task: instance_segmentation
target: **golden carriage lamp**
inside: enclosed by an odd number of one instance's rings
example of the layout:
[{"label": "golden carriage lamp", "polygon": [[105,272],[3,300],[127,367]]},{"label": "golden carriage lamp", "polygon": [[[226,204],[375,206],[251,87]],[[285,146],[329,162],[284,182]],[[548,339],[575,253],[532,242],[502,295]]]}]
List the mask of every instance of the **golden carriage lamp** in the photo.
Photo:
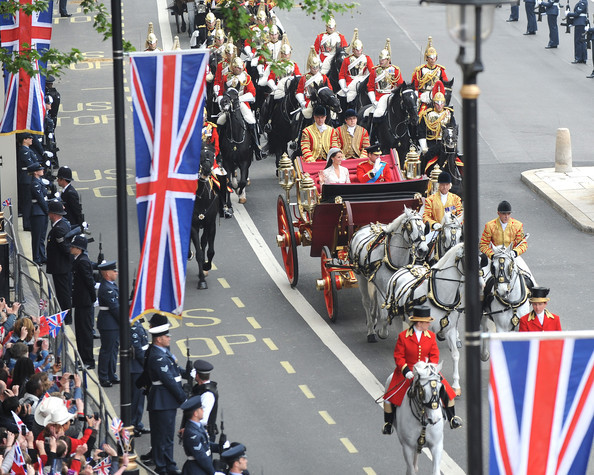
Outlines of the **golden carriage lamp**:
[{"label": "golden carriage lamp", "polygon": [[287,202],[290,202],[290,189],[294,186],[295,182],[295,169],[292,160],[288,157],[287,153],[284,153],[279,161],[278,172],[278,179],[280,186],[286,191]]},{"label": "golden carriage lamp", "polygon": [[464,224],[465,272],[466,276],[478,276],[465,279],[465,300],[466,316],[464,342],[466,349],[466,373],[468,397],[467,414],[467,440],[472,442],[472,449],[467,452],[467,473],[474,475],[483,475],[482,407],[480,346],[481,342],[480,322],[482,315],[479,280],[479,225],[478,156],[478,125],[477,102],[480,90],[477,84],[477,75],[484,70],[481,55],[481,43],[492,32],[494,13],[497,5],[514,3],[516,0],[420,0],[425,3],[446,5],[447,28],[450,35],[459,45],[459,54],[457,60],[463,74],[463,83],[460,93],[462,100],[462,119],[463,151],[465,159],[464,182],[465,197],[464,204],[465,226]]},{"label": "golden carriage lamp", "polygon": [[305,173],[302,178],[299,188],[299,196],[300,204],[307,212],[311,214],[318,202],[317,191],[314,181],[308,173]]},{"label": "golden carriage lamp", "polygon": [[404,166],[407,180],[417,179],[421,178],[421,163],[419,153],[417,152],[415,147],[411,145],[410,149],[406,156]]},{"label": "golden carriage lamp", "polygon": [[442,171],[437,163],[432,170],[430,174],[430,179],[428,185],[427,196],[437,193],[439,184],[438,183],[438,178]]}]

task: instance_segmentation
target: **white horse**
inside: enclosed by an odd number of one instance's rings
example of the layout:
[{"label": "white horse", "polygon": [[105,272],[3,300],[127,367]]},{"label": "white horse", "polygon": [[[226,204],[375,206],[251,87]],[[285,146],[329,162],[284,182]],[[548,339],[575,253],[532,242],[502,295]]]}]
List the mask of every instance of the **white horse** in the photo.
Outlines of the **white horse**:
[{"label": "white horse", "polygon": [[[441,380],[440,373],[442,362],[437,365],[431,363],[419,362],[413,367],[414,379],[401,404],[396,410],[395,418],[396,422],[396,431],[402,447],[404,457],[407,467],[407,475],[418,474],[418,456],[425,446],[430,450],[433,461],[432,475],[439,475],[441,458],[443,450],[443,440],[444,420],[440,398]],[[386,388],[388,388],[390,381],[388,381]]]},{"label": "white horse", "polygon": [[[487,324],[487,319],[492,319],[498,332],[516,331],[519,324],[519,319],[530,311],[529,297],[531,288],[536,285],[533,275],[523,259],[514,255],[512,242],[508,247],[500,246],[496,247],[490,264],[485,270],[486,291],[484,296],[483,315],[481,322],[481,328],[484,332],[488,331]],[[486,345],[482,346],[481,358],[485,361],[490,357]]]},{"label": "white horse", "polygon": [[[364,226],[353,235],[349,245],[349,260],[356,275],[360,292],[367,317],[367,342],[377,342],[375,324],[382,319],[377,290],[383,290],[392,273],[397,269],[410,263],[422,262],[428,253],[428,248],[425,241],[424,228],[421,215],[415,211],[405,207],[403,214],[387,225],[378,223]],[[379,338],[387,338],[387,333],[378,332]]]},{"label": "white horse", "polygon": [[[452,387],[459,396],[461,392],[460,385],[459,364],[460,354],[458,346],[458,337],[457,324],[464,310],[465,288],[464,255],[464,243],[459,243],[451,249],[434,265],[430,269],[425,266],[408,266],[397,271],[391,278],[386,289],[386,298],[384,304],[388,312],[387,322],[382,321],[380,325],[389,324],[394,317],[398,316],[400,321],[404,321],[410,313],[415,305],[428,304],[431,309],[431,315],[434,319],[430,328],[440,340],[446,339],[453,361]],[[480,280],[480,288],[484,288],[484,281],[478,276]]]},{"label": "white horse", "polygon": [[430,254],[427,260],[430,263],[436,263],[450,249],[461,242],[463,238],[463,214],[455,215],[450,212],[445,212],[440,224],[441,228],[437,231],[432,231],[426,236],[430,250]]}]

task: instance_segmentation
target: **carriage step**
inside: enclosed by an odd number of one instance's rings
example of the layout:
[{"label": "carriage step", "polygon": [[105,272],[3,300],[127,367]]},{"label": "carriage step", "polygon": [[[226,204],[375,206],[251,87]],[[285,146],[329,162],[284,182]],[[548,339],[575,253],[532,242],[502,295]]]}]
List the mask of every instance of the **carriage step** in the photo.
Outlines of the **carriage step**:
[{"label": "carriage step", "polygon": [[326,267],[341,268],[346,270],[350,270],[352,267],[350,263],[348,261],[337,258],[333,258],[326,261]]}]

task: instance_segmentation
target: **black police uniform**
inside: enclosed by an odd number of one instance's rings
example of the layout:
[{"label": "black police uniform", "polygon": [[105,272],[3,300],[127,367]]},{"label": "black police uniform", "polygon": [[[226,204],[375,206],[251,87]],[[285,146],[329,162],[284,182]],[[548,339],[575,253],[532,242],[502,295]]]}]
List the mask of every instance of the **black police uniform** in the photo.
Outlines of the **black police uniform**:
[{"label": "black police uniform", "polygon": [[587,0],[579,0],[575,6],[573,12],[568,12],[567,17],[572,19],[572,25],[574,28],[574,63],[586,63],[587,59],[587,43],[584,37],[585,29],[588,22],[588,5]]},{"label": "black police uniform", "polygon": [[[75,332],[78,351],[84,364],[91,369],[95,367],[95,362],[93,352],[94,303],[96,299],[95,282],[93,276],[93,266],[85,250],[73,259],[72,270],[73,278],[72,305],[74,309]],[[76,236],[73,242],[74,246],[77,241]]]},{"label": "black police uniform", "polygon": [[149,353],[146,364],[148,373],[152,384],[149,391],[147,408],[149,413],[150,425],[152,429],[151,434],[151,444],[157,473],[164,474],[179,471],[173,456],[176,411],[182,402],[187,398],[182,386],[182,371],[172,353],[167,349],[153,344]]},{"label": "black police uniform", "polygon": [[132,395],[131,401],[132,407],[132,416],[131,423],[135,429],[135,433],[143,430],[144,426],[142,420],[144,409],[144,394],[143,389],[137,388],[136,382],[142,373],[144,368],[145,354],[149,347],[148,335],[142,324],[143,319],[140,319],[132,324],[130,335],[132,348],[134,352],[130,368],[131,375]]},{"label": "black police uniform", "polygon": [[[119,344],[119,290],[116,283],[102,279],[98,292],[99,310],[97,318],[97,328],[100,333],[100,340],[101,344],[98,361],[98,374],[100,382],[103,386],[111,386],[112,383],[119,381],[116,374],[116,367]],[[113,263],[113,269],[115,269],[115,263]],[[99,268],[101,271],[101,264]]]},{"label": "black police uniform", "polygon": [[[47,237],[47,255],[46,272],[52,275],[57,299],[62,310],[70,309],[72,306],[72,284],[71,280],[72,262],[72,257],[70,253],[70,242],[65,236],[70,232],[71,228],[70,224],[65,218],[61,218],[52,224]],[[72,316],[68,315],[65,319],[65,323],[69,324],[72,320]],[[52,205],[50,202],[50,211]]]},{"label": "black police uniform", "polygon": [[72,226],[81,226],[84,220],[83,218],[82,207],[80,203],[80,197],[73,185],[69,183],[67,186],[62,192],[60,196],[64,204],[66,212],[66,217]]},{"label": "black police uniform", "polygon": [[48,205],[46,200],[47,194],[47,190],[40,178],[34,177],[33,176],[30,191],[29,201],[31,202],[30,218],[32,255],[34,263],[41,265],[46,262],[45,239],[48,222]]},{"label": "black police uniform", "polygon": [[61,97],[60,94],[54,86],[53,88],[53,83],[56,79],[52,76],[48,76],[46,80],[46,87],[45,93],[50,96],[51,96],[53,100],[51,109],[48,113],[54,122],[57,125],[57,117],[61,101]]},{"label": "black police uniform", "polygon": [[36,156],[30,148],[24,145],[19,145],[17,153],[17,162],[18,170],[17,175],[18,197],[18,210],[22,217],[24,230],[28,231],[31,230],[30,220],[31,210],[31,190],[32,178],[26,169],[30,166],[37,163]]}]

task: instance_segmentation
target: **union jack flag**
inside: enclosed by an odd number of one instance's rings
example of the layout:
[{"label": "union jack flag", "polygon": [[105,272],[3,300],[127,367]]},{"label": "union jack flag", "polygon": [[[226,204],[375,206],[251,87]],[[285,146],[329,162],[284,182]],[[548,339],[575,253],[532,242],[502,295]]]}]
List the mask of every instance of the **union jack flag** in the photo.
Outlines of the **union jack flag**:
[{"label": "union jack flag", "polygon": [[118,418],[114,417],[111,422],[110,427],[110,428],[116,439],[117,440],[119,441],[119,434],[121,430],[123,427],[123,422]]},{"label": "union jack flag", "polygon": [[2,202],[2,207],[11,206],[11,199],[10,197],[8,198]]},{"label": "union jack flag", "polygon": [[39,317],[39,336],[41,337],[49,334],[50,335],[55,338],[58,334],[62,325],[65,316],[69,310],[66,310],[59,313],[49,316],[45,316],[43,315]]},{"label": "union jack flag", "polygon": [[37,469],[36,474],[39,475],[44,475],[44,467],[41,459],[38,455],[37,457]]},{"label": "union jack flag", "polygon": [[21,449],[19,444],[15,442],[14,449],[14,455],[13,464],[11,469],[11,473],[22,475],[25,475],[27,472],[26,467],[26,463]]},{"label": "union jack flag", "polygon": [[[43,133],[45,109],[44,98],[45,78],[38,74],[33,77],[28,76],[22,68],[17,74],[5,73],[4,78],[5,96],[4,113],[0,123],[0,134],[10,134],[23,131]],[[16,15],[4,15],[0,17],[0,27],[1,47],[11,52],[17,52],[24,48],[33,48],[40,52],[49,49],[52,31],[52,20],[53,0],[50,0],[47,10],[27,15],[21,8]],[[20,0],[19,4],[32,4],[34,0]],[[35,65],[37,70],[39,65]]]},{"label": "union jack flag", "polygon": [[28,429],[27,427],[20,418],[14,411],[11,411],[13,416],[13,418],[18,428],[20,433],[22,433],[22,429],[24,426],[25,430],[25,435],[28,431]]},{"label": "union jack flag", "polygon": [[491,412],[490,474],[586,474],[587,467],[594,431],[594,339],[566,339],[565,340],[491,341],[491,371],[489,395]]},{"label": "union jack flag", "polygon": [[111,459],[110,457],[106,457],[97,464],[94,466],[93,471],[99,473],[99,475],[109,475],[111,466]]},{"label": "union jack flag", "polygon": [[202,136],[203,106],[206,92],[205,74],[208,62],[208,52],[192,50],[188,51],[139,53],[131,55],[132,96],[133,100],[136,159],[136,194],[141,252],[136,285],[130,310],[132,322],[146,313],[157,311],[175,314],[181,313],[183,306],[187,259],[190,238],[191,220],[197,184]]}]

